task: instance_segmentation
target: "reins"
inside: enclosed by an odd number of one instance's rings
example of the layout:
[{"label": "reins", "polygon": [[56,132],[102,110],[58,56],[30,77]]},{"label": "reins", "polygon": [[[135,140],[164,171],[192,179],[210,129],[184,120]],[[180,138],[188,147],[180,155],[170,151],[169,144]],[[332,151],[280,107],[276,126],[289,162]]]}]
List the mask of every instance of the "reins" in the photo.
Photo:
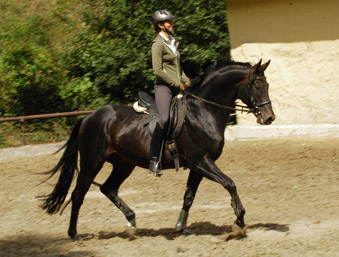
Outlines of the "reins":
[{"label": "reins", "polygon": [[[227,109],[233,111],[241,111],[241,113],[245,112],[250,113],[255,113],[255,111],[254,110],[247,107],[248,106],[239,105],[235,105],[236,107],[232,107],[219,104],[205,99],[189,92],[186,93],[196,99],[209,104],[216,106],[220,108]],[[239,108],[235,108],[237,107],[241,107]]]}]

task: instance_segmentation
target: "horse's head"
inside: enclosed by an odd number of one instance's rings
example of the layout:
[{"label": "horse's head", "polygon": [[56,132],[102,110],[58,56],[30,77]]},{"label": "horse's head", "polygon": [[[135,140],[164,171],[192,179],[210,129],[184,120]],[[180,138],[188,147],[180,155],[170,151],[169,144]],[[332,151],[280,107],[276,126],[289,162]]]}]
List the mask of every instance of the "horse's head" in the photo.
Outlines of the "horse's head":
[{"label": "horse's head", "polygon": [[270,61],[264,64],[261,64],[261,59],[257,64],[250,68],[248,73],[245,77],[243,81],[239,85],[239,93],[238,98],[242,100],[251,110],[257,118],[257,123],[264,125],[268,125],[272,123],[275,119],[275,115],[273,111],[268,91],[269,85],[264,74],[264,72],[269,65]]}]

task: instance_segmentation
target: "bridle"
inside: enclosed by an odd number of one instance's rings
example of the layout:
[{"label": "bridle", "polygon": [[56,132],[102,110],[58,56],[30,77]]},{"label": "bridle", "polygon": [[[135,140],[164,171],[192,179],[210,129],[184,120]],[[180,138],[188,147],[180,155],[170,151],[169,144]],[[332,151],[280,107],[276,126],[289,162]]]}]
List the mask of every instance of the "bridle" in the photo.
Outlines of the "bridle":
[{"label": "bridle", "polygon": [[259,108],[271,103],[271,101],[265,101],[260,103],[256,103],[254,100],[253,91],[253,86],[255,81],[258,80],[263,80],[261,77],[260,79],[258,75],[252,77],[251,74],[251,70],[249,70],[249,81],[243,86],[247,86],[249,89],[248,99],[250,100],[250,107],[236,104],[235,107],[232,107],[219,104],[205,99],[189,92],[187,94],[193,97],[194,98],[206,103],[216,106],[220,108],[227,109],[233,111],[240,111],[241,113],[245,112],[248,113],[252,113],[256,116],[261,115],[260,110]]},{"label": "bridle", "polygon": [[271,104],[271,102],[270,100],[259,103],[256,103],[254,99],[253,92],[253,88],[255,81],[259,80],[263,80],[264,79],[256,75],[252,77],[251,76],[251,70],[249,70],[249,82],[244,86],[247,86],[249,89],[248,94],[248,98],[250,103],[250,107],[251,113],[254,113],[255,115],[256,116],[261,115],[259,108],[269,104]]}]

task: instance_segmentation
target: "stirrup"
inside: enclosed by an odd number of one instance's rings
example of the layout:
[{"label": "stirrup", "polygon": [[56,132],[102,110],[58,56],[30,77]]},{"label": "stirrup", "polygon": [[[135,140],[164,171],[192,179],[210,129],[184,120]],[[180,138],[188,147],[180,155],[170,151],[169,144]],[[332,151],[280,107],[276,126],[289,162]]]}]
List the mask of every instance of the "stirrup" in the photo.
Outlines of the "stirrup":
[{"label": "stirrup", "polygon": [[149,170],[155,177],[159,177],[163,174],[161,170],[161,164],[158,158],[156,157],[152,157],[150,161]]}]

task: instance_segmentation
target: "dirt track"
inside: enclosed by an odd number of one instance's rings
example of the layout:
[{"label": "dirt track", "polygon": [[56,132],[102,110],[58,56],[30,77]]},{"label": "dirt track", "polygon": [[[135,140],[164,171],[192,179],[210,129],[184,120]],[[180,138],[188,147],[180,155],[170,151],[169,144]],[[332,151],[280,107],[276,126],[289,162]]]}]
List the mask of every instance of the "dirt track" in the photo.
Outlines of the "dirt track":
[{"label": "dirt track", "polygon": [[[92,186],[86,197],[80,213],[78,231],[82,240],[75,242],[68,238],[67,233],[70,211],[69,206],[62,216],[58,215],[51,216],[44,213],[39,207],[37,196],[52,192],[55,178],[44,184],[36,186],[45,176],[34,174],[47,170],[56,164],[60,154],[18,158],[0,162],[1,187],[0,226],[0,256],[202,256],[339,256],[339,139],[319,139],[315,140],[295,139],[227,143],[222,156],[217,162],[218,166],[235,181],[246,212],[245,220],[248,226],[247,237],[240,240],[224,241],[235,218],[230,203],[230,196],[221,186],[205,179],[199,189],[188,220],[189,229],[196,235],[187,237],[177,234],[173,229],[180,211],[188,172],[169,170],[160,178],[155,178],[143,169],[136,169],[129,179],[121,186],[120,195],[136,213],[138,230],[135,240],[130,240],[124,232],[126,221],[121,212],[102,195],[96,186]],[[107,164],[95,180],[102,183],[112,168]]]}]

